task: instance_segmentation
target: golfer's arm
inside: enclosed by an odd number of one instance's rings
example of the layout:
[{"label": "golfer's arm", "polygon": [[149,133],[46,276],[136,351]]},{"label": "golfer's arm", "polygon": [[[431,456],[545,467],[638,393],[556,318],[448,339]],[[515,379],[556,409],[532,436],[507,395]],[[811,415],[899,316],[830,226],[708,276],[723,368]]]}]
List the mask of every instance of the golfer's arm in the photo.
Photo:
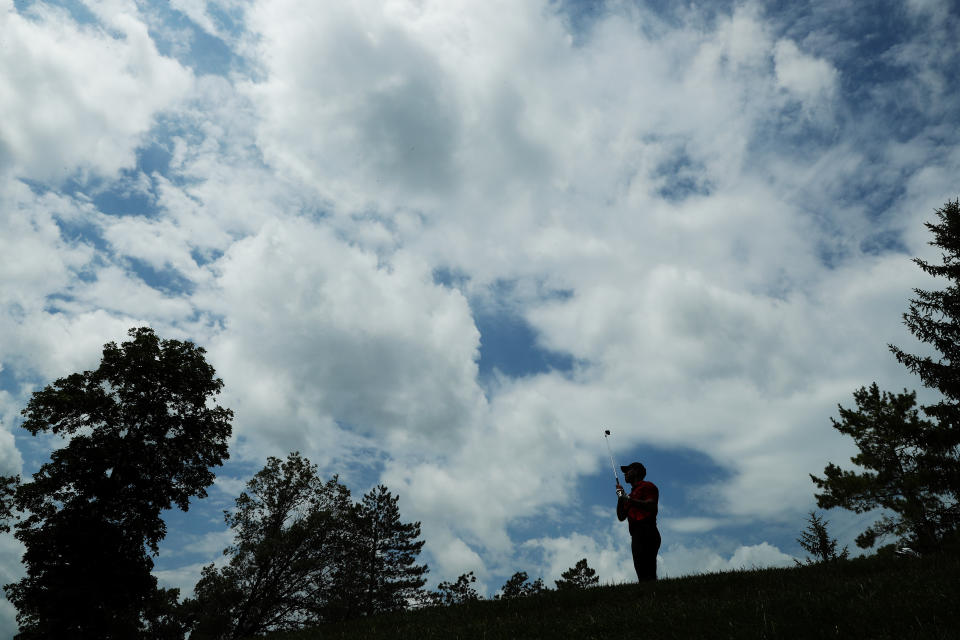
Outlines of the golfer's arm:
[{"label": "golfer's arm", "polygon": [[628,497],[624,497],[624,507],[626,508],[632,506],[638,507],[646,511],[653,511],[656,507],[655,501],[651,500],[639,500]]}]

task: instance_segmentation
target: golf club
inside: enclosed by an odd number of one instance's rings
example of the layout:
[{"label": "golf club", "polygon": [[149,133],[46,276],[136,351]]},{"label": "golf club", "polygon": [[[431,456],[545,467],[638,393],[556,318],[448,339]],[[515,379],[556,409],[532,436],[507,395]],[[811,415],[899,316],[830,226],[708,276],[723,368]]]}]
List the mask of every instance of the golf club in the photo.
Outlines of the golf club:
[{"label": "golf club", "polygon": [[616,471],[616,467],[609,442],[608,438],[611,434],[610,430],[604,430],[604,438],[607,445],[609,455],[611,464],[612,471],[613,471],[616,483],[619,485],[620,483],[618,475]]}]

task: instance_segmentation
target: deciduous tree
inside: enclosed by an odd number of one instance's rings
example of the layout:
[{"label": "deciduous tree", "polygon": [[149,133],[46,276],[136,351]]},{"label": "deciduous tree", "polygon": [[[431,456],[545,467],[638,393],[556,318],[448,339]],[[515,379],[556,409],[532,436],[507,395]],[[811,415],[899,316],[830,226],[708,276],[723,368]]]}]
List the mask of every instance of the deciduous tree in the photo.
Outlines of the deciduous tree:
[{"label": "deciduous tree", "polygon": [[350,554],[351,539],[348,527],[352,509],[348,489],[335,477],[325,482],[318,477],[317,467],[295,451],[284,460],[270,457],[265,467],[253,477],[236,501],[234,510],[225,513],[225,520],[234,533],[234,543],[223,552],[230,558],[227,565],[218,569],[212,564],[204,568],[193,598],[183,604],[191,619],[192,639],[239,639],[272,631],[296,629],[321,623],[330,617],[330,602],[339,599],[339,589],[345,578],[337,574],[343,568],[342,559]]},{"label": "deciduous tree", "polygon": [[443,606],[457,605],[479,600],[480,598],[479,594],[472,585],[476,582],[476,577],[472,571],[465,574],[461,574],[455,582],[441,582],[438,586],[438,591],[434,593],[433,600],[435,604]]},{"label": "deciduous tree", "polygon": [[34,475],[16,489],[14,505],[27,516],[17,523],[15,536],[25,544],[26,577],[3,588],[18,611],[19,638],[106,638],[170,637],[171,606],[176,593],[159,589],[151,571],[158,545],[167,531],[160,514],[175,505],[186,511],[192,497],[203,497],[214,478],[211,469],[226,460],[232,412],[211,403],[224,384],[204,358],[204,350],[190,342],[160,339],[150,328],[130,329],[130,342],[105,344],[100,365],[96,370],[71,374],[34,393],[24,412],[23,428],[32,434],[50,433],[67,440]]},{"label": "deciduous tree", "polygon": [[540,594],[544,591],[544,585],[543,580],[539,578],[532,582],[528,582],[528,573],[520,571],[512,575],[503,586],[495,599],[511,599]]},{"label": "deciduous tree", "polygon": [[15,519],[14,508],[14,503],[17,489],[20,482],[19,476],[0,476],[0,533],[9,533],[11,529],[11,522]]}]

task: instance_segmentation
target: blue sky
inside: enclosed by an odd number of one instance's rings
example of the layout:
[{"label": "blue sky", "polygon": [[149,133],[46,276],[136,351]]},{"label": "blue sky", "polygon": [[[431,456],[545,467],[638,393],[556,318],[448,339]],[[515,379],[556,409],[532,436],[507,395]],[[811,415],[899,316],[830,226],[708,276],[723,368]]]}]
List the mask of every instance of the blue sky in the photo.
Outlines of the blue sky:
[{"label": "blue sky", "polygon": [[[889,342],[920,350],[899,319],[914,286],[933,286],[909,260],[930,254],[923,222],[958,191],[958,14],[947,0],[860,3],[818,2],[553,2],[216,0],[85,0],[54,2],[0,0],[0,400],[0,472],[32,472],[52,446],[19,430],[19,413],[32,390],[71,372],[96,366],[102,345],[140,324],[203,345],[226,385],[220,402],[236,411],[231,456],[209,498],[169,517],[170,533],[156,562],[159,578],[186,591],[229,540],[221,514],[267,457],[299,449],[327,474],[339,473],[357,497],[380,482],[398,494],[404,518],[422,521],[432,585],[470,570],[490,595],[517,569],[550,582],[584,556],[609,583],[631,579],[628,533],[613,515],[613,490],[602,429],[609,429],[618,464],[642,460],[661,489],[662,576],[790,563],[814,495],[807,475],[854,453],[828,422],[856,388],[876,381],[887,390],[918,386],[885,349]],[[851,546],[865,519],[829,512],[836,536]],[[0,555],[5,582],[20,575],[20,547],[6,537]],[[11,628],[13,611],[3,602],[4,629]]]}]

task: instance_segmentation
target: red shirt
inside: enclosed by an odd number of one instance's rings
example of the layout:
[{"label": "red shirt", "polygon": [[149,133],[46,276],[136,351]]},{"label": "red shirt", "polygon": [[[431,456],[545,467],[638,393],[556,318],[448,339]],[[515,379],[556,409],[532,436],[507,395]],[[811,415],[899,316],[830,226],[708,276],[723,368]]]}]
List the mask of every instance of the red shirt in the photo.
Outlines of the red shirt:
[{"label": "red shirt", "polygon": [[637,505],[631,504],[627,507],[626,514],[631,524],[635,523],[655,523],[658,509],[658,499],[659,495],[658,488],[653,483],[646,481],[642,481],[633,487],[628,497],[634,500],[653,501],[653,509],[648,511]]}]

